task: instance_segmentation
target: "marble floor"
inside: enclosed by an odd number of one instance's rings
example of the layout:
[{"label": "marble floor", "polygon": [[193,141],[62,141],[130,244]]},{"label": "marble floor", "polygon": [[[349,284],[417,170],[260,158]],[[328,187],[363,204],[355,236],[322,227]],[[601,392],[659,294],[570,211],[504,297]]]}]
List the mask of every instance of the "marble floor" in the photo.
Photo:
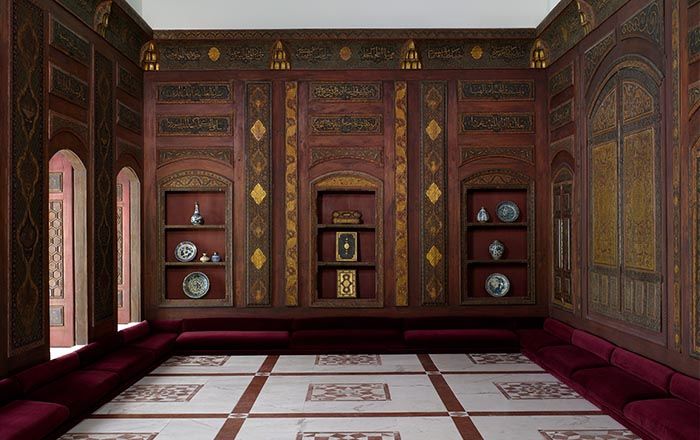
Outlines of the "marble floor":
[{"label": "marble floor", "polygon": [[174,356],[65,434],[63,440],[352,440],[635,440],[636,436],[565,385],[520,354],[483,354],[366,355],[207,356]]}]

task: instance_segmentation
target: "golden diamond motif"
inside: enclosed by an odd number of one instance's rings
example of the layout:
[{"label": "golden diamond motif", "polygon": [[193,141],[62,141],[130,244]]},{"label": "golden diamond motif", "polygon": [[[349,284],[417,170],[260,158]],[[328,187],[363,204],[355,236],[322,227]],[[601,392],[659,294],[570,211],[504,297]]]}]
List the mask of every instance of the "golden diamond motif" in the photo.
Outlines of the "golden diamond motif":
[{"label": "golden diamond motif", "polygon": [[251,191],[250,195],[256,203],[258,206],[262,203],[265,198],[267,194],[263,187],[258,183],[255,186]]},{"label": "golden diamond motif", "polygon": [[431,203],[435,204],[440,199],[442,192],[437,185],[433,182],[426,191],[426,195],[431,202]]},{"label": "golden diamond motif", "polygon": [[252,262],[256,269],[260,270],[263,266],[266,263],[267,259],[265,255],[261,250],[260,248],[257,248],[253,253],[250,259],[251,263]]},{"label": "golden diamond motif", "polygon": [[432,267],[436,267],[442,258],[442,255],[440,251],[434,246],[433,245],[427,254],[426,253],[426,258],[431,265]]},{"label": "golden diamond motif", "polygon": [[266,129],[264,125],[260,120],[256,120],[256,121],[251,128],[250,131],[254,137],[258,142],[262,139],[266,132]]},{"label": "golden diamond motif", "polygon": [[435,141],[442,131],[442,129],[438,123],[433,119],[430,122],[426,128],[426,132],[432,141]]}]

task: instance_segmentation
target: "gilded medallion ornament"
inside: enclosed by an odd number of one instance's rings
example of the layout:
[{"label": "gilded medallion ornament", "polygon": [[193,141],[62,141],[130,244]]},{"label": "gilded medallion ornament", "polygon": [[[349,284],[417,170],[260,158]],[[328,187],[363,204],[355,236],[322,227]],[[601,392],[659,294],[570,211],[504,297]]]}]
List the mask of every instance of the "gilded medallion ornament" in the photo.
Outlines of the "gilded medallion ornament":
[{"label": "gilded medallion ornament", "polygon": [[221,54],[218,48],[216,47],[212,47],[208,50],[207,54],[209,58],[212,62],[215,62],[219,60]]}]

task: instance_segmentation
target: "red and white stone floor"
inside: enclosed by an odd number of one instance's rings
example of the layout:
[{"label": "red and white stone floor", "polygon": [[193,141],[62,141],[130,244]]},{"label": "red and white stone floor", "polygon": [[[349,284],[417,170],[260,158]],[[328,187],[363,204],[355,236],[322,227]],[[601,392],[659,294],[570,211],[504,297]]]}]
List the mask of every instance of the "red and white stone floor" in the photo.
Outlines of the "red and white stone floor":
[{"label": "red and white stone floor", "polygon": [[439,354],[425,355],[174,356],[130,388],[102,407],[63,436],[62,440],[206,440],[210,439],[247,440],[577,440],[631,440],[637,437],[565,385],[520,354]]}]

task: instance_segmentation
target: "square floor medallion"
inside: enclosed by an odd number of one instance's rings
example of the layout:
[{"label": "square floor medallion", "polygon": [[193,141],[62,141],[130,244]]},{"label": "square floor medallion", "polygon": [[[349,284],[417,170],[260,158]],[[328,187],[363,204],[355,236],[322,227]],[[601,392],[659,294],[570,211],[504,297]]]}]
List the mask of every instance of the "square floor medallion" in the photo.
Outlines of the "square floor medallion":
[{"label": "square floor medallion", "polygon": [[640,438],[629,430],[620,430],[541,430],[539,431],[545,440],[640,440]]},{"label": "square floor medallion", "polygon": [[301,432],[297,434],[296,440],[400,440],[400,436],[398,432],[371,432]]},{"label": "square floor medallion", "polygon": [[172,356],[161,365],[164,366],[190,366],[194,367],[199,366],[222,366],[229,360],[230,356],[206,355],[190,355],[188,356]]},{"label": "square floor medallion", "polygon": [[155,439],[158,433],[68,433],[60,437],[59,440],[151,440]]},{"label": "square floor medallion", "polygon": [[467,354],[468,358],[475,364],[484,365],[497,365],[528,364],[532,364],[532,361],[520,353],[480,353],[476,354]]},{"label": "square floor medallion", "polygon": [[309,384],[306,401],[386,401],[391,400],[388,385],[383,383],[314,383]]},{"label": "square floor medallion", "polygon": [[315,365],[326,366],[362,365],[373,366],[378,366],[382,364],[380,355],[357,355],[329,354],[327,355],[317,355],[316,358]]},{"label": "square floor medallion", "polygon": [[546,382],[542,381],[538,382],[492,382],[508,400],[529,400],[552,399],[582,399],[577,393],[569,387],[559,382]]},{"label": "square floor medallion", "polygon": [[191,400],[204,385],[198,384],[146,384],[142,385],[134,385],[116,397],[112,402],[186,402]]}]

